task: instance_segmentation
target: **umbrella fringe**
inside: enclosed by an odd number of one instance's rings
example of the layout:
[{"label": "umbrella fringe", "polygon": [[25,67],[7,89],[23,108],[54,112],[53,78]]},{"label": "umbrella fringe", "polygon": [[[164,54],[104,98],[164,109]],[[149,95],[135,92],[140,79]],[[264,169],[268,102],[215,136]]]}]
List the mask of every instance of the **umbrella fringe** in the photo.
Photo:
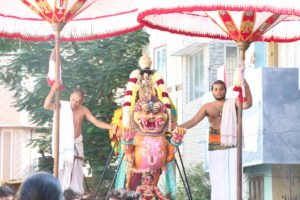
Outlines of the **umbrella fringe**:
[{"label": "umbrella fringe", "polygon": [[[79,41],[104,38],[110,37],[141,29],[143,26],[136,21],[137,12],[129,12],[129,13],[104,17],[95,19],[91,19],[86,21],[82,20],[70,21],[61,32],[61,41]],[[10,38],[19,38],[23,40],[34,41],[45,41],[49,40],[54,39],[54,34],[52,29],[48,22],[36,19],[29,19],[23,18],[23,19],[15,17],[0,16],[0,36]]]}]

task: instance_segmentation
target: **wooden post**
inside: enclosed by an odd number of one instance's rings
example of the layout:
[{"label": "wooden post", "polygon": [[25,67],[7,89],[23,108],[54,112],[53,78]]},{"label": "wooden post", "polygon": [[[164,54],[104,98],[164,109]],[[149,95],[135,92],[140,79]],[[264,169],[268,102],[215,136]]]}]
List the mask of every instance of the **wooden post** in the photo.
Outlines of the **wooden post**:
[{"label": "wooden post", "polygon": [[278,67],[278,43],[276,43],[270,42],[272,43],[268,43],[268,66],[271,67]]},{"label": "wooden post", "polygon": [[[242,102],[239,107],[238,105],[237,125],[237,200],[242,200],[242,191],[243,193],[242,184],[243,184],[242,179],[243,175],[242,156],[242,143],[243,145],[242,138]],[[250,46],[250,42],[246,42],[242,41],[243,42],[237,42],[237,45],[240,51],[240,62],[244,62],[245,60],[245,53],[249,46]]]},{"label": "wooden post", "polygon": [[[55,111],[55,119],[56,123],[54,124],[55,128],[55,136],[54,141],[53,140],[51,141],[56,143],[54,143],[55,145],[53,150],[54,160],[54,169],[53,167],[55,177],[58,177],[58,170],[59,150],[59,138],[60,114],[59,104],[60,100],[60,90],[58,89],[55,94],[55,106],[56,104]],[[60,55],[60,50],[59,52],[60,46],[59,48],[60,40],[60,33],[63,28],[65,24],[63,23],[52,23],[51,26],[53,29],[55,33],[55,54],[56,58],[55,63],[56,61],[55,72],[55,79],[56,81],[60,81]]]}]

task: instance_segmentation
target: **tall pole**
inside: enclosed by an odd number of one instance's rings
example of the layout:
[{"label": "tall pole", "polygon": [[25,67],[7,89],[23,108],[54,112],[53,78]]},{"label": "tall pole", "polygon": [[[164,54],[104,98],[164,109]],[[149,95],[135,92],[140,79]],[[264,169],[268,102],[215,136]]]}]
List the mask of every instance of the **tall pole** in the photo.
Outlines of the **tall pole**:
[{"label": "tall pole", "polygon": [[[238,107],[237,124],[237,200],[242,200],[242,179],[243,175],[242,156],[242,143],[243,145],[242,138],[242,109],[243,103],[241,102]],[[240,62],[244,62],[245,60],[245,53],[249,46],[250,46],[250,42],[240,41],[242,42],[237,42],[237,45],[239,49],[240,53]]]},{"label": "tall pole", "polygon": [[[58,173],[59,149],[59,136],[60,116],[60,108],[59,104],[60,100],[60,91],[58,88],[55,93],[55,119],[56,123],[54,124],[55,128],[55,134],[54,141],[51,142],[55,142],[54,148],[53,153],[54,151],[54,167],[53,169],[55,178],[56,177],[58,177]],[[55,81],[60,81],[60,56],[59,58],[60,53],[59,49],[61,48],[59,47],[60,41],[60,33],[63,28],[65,24],[63,23],[51,23],[51,27],[53,28],[55,35],[55,54],[56,58],[55,63],[56,63],[55,70]]]}]

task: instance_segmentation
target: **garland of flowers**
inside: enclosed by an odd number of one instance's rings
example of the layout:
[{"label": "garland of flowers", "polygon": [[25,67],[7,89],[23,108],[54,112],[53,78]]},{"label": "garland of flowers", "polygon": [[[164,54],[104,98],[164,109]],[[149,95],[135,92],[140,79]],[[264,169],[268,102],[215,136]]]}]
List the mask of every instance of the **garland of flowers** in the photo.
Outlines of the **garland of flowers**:
[{"label": "garland of flowers", "polygon": [[170,101],[166,85],[164,83],[163,78],[160,72],[158,71],[156,71],[152,77],[153,80],[156,84],[157,94],[159,99],[163,102],[166,107],[168,112],[169,122],[169,126],[167,131],[170,132],[171,132],[171,110]]},{"label": "garland of flowers", "polygon": [[140,70],[136,69],[138,70],[134,70],[130,75],[126,88],[123,106],[123,118],[122,116],[123,127],[129,127],[131,119],[130,118],[130,114],[135,105],[135,103],[137,92],[137,84],[136,84],[140,75]]},{"label": "garland of flowers", "polygon": [[[121,108],[117,108],[119,109],[115,110],[113,119],[112,120],[111,125],[117,124],[118,128],[118,130],[122,130],[122,110]],[[113,130],[109,130],[109,134],[111,141],[111,146],[114,147],[115,156],[116,155],[120,154],[117,152],[119,152],[120,142],[117,140],[112,140],[113,136]],[[117,143],[116,145],[114,144]]]},{"label": "garland of flowers", "polygon": [[170,105],[169,95],[168,94],[166,85],[164,83],[161,73],[158,71],[156,71],[152,77],[153,80],[156,84],[156,88],[158,92],[158,98],[163,102],[165,106],[169,109],[171,108]]}]

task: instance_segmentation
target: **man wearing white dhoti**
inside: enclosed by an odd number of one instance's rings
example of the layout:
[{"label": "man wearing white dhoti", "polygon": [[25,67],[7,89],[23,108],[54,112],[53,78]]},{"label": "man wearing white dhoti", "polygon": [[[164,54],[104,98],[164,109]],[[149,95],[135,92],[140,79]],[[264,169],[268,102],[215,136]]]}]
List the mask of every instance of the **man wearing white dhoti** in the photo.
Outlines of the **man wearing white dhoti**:
[{"label": "man wearing white dhoti", "polygon": [[236,108],[242,103],[242,108],[246,109],[252,106],[252,95],[248,84],[245,80],[245,100],[241,101],[238,99],[226,99],[226,87],[224,82],[220,80],[217,81],[212,84],[212,93],[215,99],[216,100],[203,105],[192,119],[180,126],[189,129],[193,127],[206,117],[207,117],[210,125],[209,138],[209,169],[211,185],[211,200],[232,200],[236,199],[236,178],[237,174],[236,165],[236,141],[237,143],[236,132],[237,121]]},{"label": "man wearing white dhoti", "polygon": [[[83,90],[79,89],[75,89],[70,96],[70,101],[60,101],[60,118],[59,161],[59,170],[58,177],[62,186],[63,190],[70,188],[79,193],[82,194],[84,193],[83,182],[83,161],[84,155],[82,139],[82,134],[81,129],[83,121],[85,118],[91,122],[96,126],[102,129],[114,129],[114,127],[98,120],[93,116],[89,109],[81,105],[84,100],[84,94]],[[45,100],[44,104],[44,108],[48,110],[55,110],[56,105],[52,102],[52,100],[56,90],[61,87],[60,82],[55,82]],[[54,134],[54,131],[51,132]]]}]

